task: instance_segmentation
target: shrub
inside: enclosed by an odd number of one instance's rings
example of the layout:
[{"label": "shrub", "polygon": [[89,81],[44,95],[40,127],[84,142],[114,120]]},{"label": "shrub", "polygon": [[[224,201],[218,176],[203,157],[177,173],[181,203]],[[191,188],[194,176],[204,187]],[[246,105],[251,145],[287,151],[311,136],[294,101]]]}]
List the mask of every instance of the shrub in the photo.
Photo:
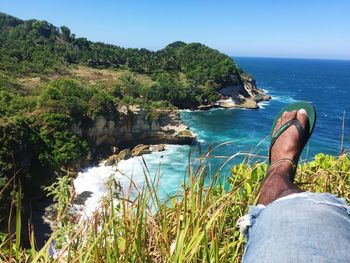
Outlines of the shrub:
[{"label": "shrub", "polygon": [[[249,205],[256,203],[261,181],[265,175],[267,165],[261,162],[251,163],[243,162],[233,166],[226,186],[218,183],[220,178],[219,174],[212,178],[209,185],[205,183],[207,174],[206,168],[209,160],[204,159],[200,166],[193,169],[188,178],[188,183],[184,183],[182,191],[161,202],[156,187],[145,171],[146,185],[140,189],[136,198],[130,202],[122,195],[118,197],[115,193],[116,182],[112,179],[106,184],[109,192],[92,218],[77,225],[74,221],[70,223],[65,216],[66,224],[57,229],[52,235],[45,247],[39,251],[33,249],[30,251],[22,250],[17,254],[11,255],[20,259],[27,256],[35,260],[48,261],[69,259],[90,262],[103,261],[130,262],[240,262],[243,251],[245,239],[239,232],[236,226],[237,219],[248,212]],[[311,191],[327,191],[346,198],[350,202],[350,160],[346,155],[335,157],[319,154],[313,161],[299,165],[296,180],[303,189]],[[56,196],[56,200],[60,200],[59,207],[69,207],[71,198],[58,197],[56,193],[64,193],[68,196],[66,184],[56,183],[56,187],[51,187],[51,192]],[[50,256],[48,250],[52,240],[63,240],[56,246],[59,259]],[[0,247],[8,247],[8,237],[4,237]],[[4,253],[2,260],[8,259],[9,254]],[[62,177],[62,182],[68,181]]]}]

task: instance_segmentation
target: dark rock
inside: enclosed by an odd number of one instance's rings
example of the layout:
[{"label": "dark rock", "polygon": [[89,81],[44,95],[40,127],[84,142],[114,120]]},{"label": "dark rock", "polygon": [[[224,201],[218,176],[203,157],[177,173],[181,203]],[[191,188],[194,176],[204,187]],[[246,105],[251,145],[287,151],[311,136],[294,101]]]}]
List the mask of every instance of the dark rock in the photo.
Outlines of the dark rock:
[{"label": "dark rock", "polygon": [[84,205],[86,201],[90,196],[91,198],[92,192],[90,191],[85,191],[80,194],[76,196],[73,202],[73,204],[80,205]]}]

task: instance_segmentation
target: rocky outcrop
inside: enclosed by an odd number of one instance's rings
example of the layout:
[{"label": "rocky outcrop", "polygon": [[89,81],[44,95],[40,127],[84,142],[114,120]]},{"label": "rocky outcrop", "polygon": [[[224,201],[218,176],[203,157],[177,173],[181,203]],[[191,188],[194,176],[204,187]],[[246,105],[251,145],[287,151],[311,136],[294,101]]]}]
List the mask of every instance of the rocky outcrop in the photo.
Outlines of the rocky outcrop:
[{"label": "rocky outcrop", "polygon": [[[116,148],[123,149],[134,147],[139,144],[144,144],[146,145],[168,143],[166,144],[190,144],[195,140],[195,135],[180,120],[179,112],[175,110],[164,109],[146,110],[138,106],[128,106],[124,105],[117,107],[115,115],[100,115],[87,127],[79,123],[74,123],[72,127],[73,132],[78,135],[88,139],[93,150],[93,155],[102,151],[104,156],[116,153]],[[234,107],[247,108],[258,108],[258,102],[271,99],[264,91],[256,87],[255,80],[246,74],[241,76],[242,84],[234,86],[228,86],[218,90],[222,98],[214,105],[205,105],[202,109],[207,109],[211,107],[219,107],[230,108]],[[137,150],[141,155],[150,151],[146,146]],[[124,158],[120,158],[119,153],[109,161],[112,163]]]},{"label": "rocky outcrop", "polygon": [[227,86],[220,89],[218,91],[222,98],[217,102],[217,107],[230,108],[244,108],[255,109],[259,108],[258,102],[270,100],[271,96],[267,95],[264,91],[256,86],[256,81],[247,74],[242,74],[241,76],[242,80],[242,84],[234,86]]},{"label": "rocky outcrop", "polygon": [[126,160],[132,157],[139,156],[146,154],[152,153],[153,152],[157,152],[164,151],[165,149],[165,144],[148,145],[142,144],[140,144],[136,146],[131,150],[128,148],[124,149],[117,153],[115,153],[110,156],[105,160],[103,161],[104,165],[112,166],[117,164],[118,162],[122,160]]},{"label": "rocky outcrop", "polygon": [[116,153],[108,157],[104,162],[105,165],[114,165],[118,163],[118,162],[122,160],[126,160],[132,157],[132,153],[130,149],[128,148],[122,150],[118,153]]},{"label": "rocky outcrop", "polygon": [[151,152],[156,152],[165,151],[165,144],[159,144],[155,145],[150,145],[150,148],[149,148]]},{"label": "rocky outcrop", "polygon": [[[121,106],[117,108],[117,113],[113,116],[98,116],[89,128],[84,128],[81,123],[75,123],[72,129],[74,133],[87,138],[96,147],[91,147],[98,150],[100,148],[109,150],[104,154],[111,154],[116,148],[123,149],[133,147],[139,144],[191,144],[195,138],[195,134],[190,131],[186,125],[182,124],[178,111],[174,110],[163,110],[159,109],[150,111],[147,111],[138,106]],[[114,156],[116,160],[121,158]]]},{"label": "rocky outcrop", "polygon": [[133,148],[132,153],[133,156],[139,156],[144,154],[148,154],[151,153],[150,146],[151,145],[147,145],[141,144]]}]

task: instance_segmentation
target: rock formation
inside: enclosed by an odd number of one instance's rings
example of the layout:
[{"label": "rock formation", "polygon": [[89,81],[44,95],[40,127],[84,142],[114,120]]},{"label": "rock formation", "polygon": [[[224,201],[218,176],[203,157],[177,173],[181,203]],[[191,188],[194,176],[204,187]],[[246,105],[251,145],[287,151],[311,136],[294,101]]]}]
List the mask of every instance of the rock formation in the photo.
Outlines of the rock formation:
[{"label": "rock formation", "polygon": [[230,108],[246,108],[255,109],[259,108],[258,102],[263,101],[271,100],[271,96],[267,95],[264,91],[256,86],[256,82],[253,78],[246,74],[241,75],[242,80],[242,84],[234,86],[227,86],[220,89],[218,91],[222,98],[217,102],[217,107]]},{"label": "rock formation", "polygon": [[[139,144],[148,144],[148,151],[150,147],[149,144],[191,144],[196,137],[194,133],[189,130],[187,126],[182,123],[180,119],[179,112],[175,110],[163,110],[159,109],[150,111],[147,111],[138,106],[119,106],[115,116],[98,116],[92,125],[88,128],[84,128],[81,123],[75,123],[72,128],[75,134],[88,138],[96,152],[102,148],[105,154],[112,154],[114,149],[117,147],[120,149],[131,148]],[[117,159],[124,159],[117,156],[114,157]],[[144,148],[139,151],[144,152]],[[136,153],[137,149],[132,150]],[[121,155],[120,151],[117,155]]]}]

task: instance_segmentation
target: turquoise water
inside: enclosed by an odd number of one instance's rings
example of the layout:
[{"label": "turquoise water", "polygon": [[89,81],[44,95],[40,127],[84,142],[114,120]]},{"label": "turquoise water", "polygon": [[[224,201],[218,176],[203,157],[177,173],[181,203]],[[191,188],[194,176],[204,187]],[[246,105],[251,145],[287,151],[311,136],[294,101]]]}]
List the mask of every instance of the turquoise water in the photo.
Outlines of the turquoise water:
[{"label": "turquoise water", "polygon": [[[237,64],[256,78],[258,86],[266,90],[272,97],[271,101],[262,103],[260,110],[228,109],[215,109],[207,111],[181,111],[181,118],[198,136],[197,152],[199,147],[204,154],[210,147],[215,147],[223,143],[228,143],[213,151],[210,160],[209,175],[218,170],[223,164],[228,162],[221,173],[223,180],[229,173],[229,169],[234,163],[242,160],[244,155],[229,159],[238,152],[247,153],[258,155],[255,159],[265,160],[269,143],[268,138],[274,117],[281,108],[290,103],[299,100],[311,101],[317,109],[317,123],[312,137],[302,155],[303,160],[312,159],[316,153],[321,152],[334,155],[339,153],[342,131],[342,122],[343,114],[345,110],[345,126],[344,149],[350,149],[349,125],[350,113],[350,61],[314,60],[287,59],[251,58],[235,58]],[[190,146],[168,145],[165,152],[148,154],[143,156],[147,165],[147,170],[142,164],[142,159],[138,157],[121,162],[117,168],[120,172],[115,172],[114,176],[122,183],[124,189],[128,189],[128,180],[125,176],[132,177],[137,186],[141,189],[145,179],[145,173],[153,178],[157,175],[162,175],[159,184],[159,192],[163,198],[178,191],[187,175],[188,160],[190,150]],[[104,183],[116,168],[95,167],[82,172],[79,183],[84,186],[81,191],[88,189],[96,195],[105,193]],[[192,160],[196,160],[199,155],[195,154]],[[94,181],[98,180],[101,184]]]},{"label": "turquoise water", "polygon": [[[339,153],[342,131],[342,120],[344,111],[348,113],[345,117],[345,127],[344,148],[349,149],[350,143],[349,123],[350,115],[350,61],[314,60],[289,59],[249,58],[234,58],[238,65],[255,77],[257,81],[257,85],[267,91],[272,96],[272,100],[262,104],[260,110],[224,109],[215,109],[208,111],[181,111],[181,118],[198,136],[198,140],[203,153],[207,151],[208,147],[231,141],[232,143],[219,147],[211,156],[211,173],[215,171],[231,156],[240,151],[266,157],[269,144],[268,138],[274,117],[283,106],[298,100],[304,100],[312,102],[315,106],[317,111],[317,123],[312,137],[302,155],[302,160],[311,159],[319,152],[335,155]],[[163,176],[160,186],[164,192],[174,192],[183,180],[188,158],[188,149],[185,145],[171,150],[170,154],[166,155],[162,161],[162,169]],[[222,173],[227,174],[229,169],[234,163],[242,160],[243,156],[238,156],[228,163]],[[157,162],[157,156],[145,156],[149,164]],[[259,159],[264,160],[261,156]]]},{"label": "turquoise water", "polygon": [[[237,64],[254,76],[257,81],[257,85],[267,91],[273,99],[258,110],[240,110],[234,109],[203,112],[182,112],[182,120],[198,134],[204,145],[215,144],[228,140],[239,139],[241,144],[246,148],[254,146],[260,141],[269,135],[274,116],[278,113],[281,108],[290,103],[299,100],[305,100],[313,103],[317,111],[317,124],[312,138],[308,146],[308,154],[304,153],[304,158],[309,158],[320,152],[336,155],[339,151],[342,131],[342,119],[344,110],[350,114],[350,61],[314,60],[290,59],[248,58],[235,58]],[[349,129],[348,122],[350,115],[345,115],[346,126],[345,135],[345,147],[349,148]],[[223,152],[230,153],[232,149],[226,146]],[[267,141],[261,149],[266,152]]]}]

